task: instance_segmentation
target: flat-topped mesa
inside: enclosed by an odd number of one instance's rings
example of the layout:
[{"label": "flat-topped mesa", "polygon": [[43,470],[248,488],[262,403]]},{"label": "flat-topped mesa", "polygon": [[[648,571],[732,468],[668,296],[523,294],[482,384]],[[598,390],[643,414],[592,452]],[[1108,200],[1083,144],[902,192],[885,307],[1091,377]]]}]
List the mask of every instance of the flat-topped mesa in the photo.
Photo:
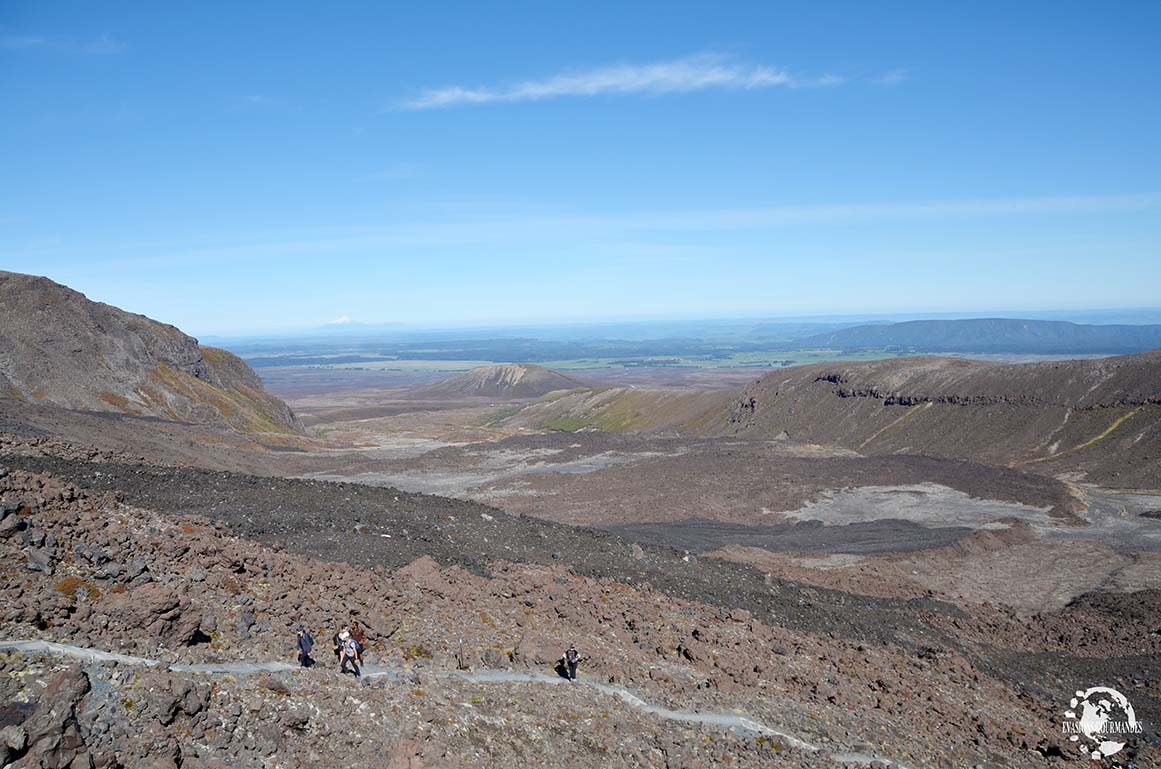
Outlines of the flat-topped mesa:
[{"label": "flat-topped mesa", "polygon": [[86,298],[83,294],[43,277],[0,271],[0,397],[78,410],[115,412],[209,425],[250,433],[302,433],[302,429],[288,405],[265,391],[260,379],[243,360],[224,350],[204,346],[175,327]]},{"label": "flat-topped mesa", "polygon": [[[833,393],[840,397],[863,397],[888,401],[888,405],[913,405],[926,402],[969,405],[982,405],[1003,403],[1064,406],[1074,409],[1101,408],[1161,403],[1161,349],[1136,354],[1095,359],[1068,360],[1023,364],[1005,364],[937,357],[898,358],[847,364],[828,363],[802,368],[814,372],[813,382],[834,384]],[[757,385],[786,378],[775,372],[764,377]]]},{"label": "flat-topped mesa", "polygon": [[531,364],[503,364],[479,367],[424,388],[418,392],[425,396],[483,396],[505,398],[536,398],[555,391],[568,390],[585,387],[585,384],[569,376],[545,367]]},{"label": "flat-topped mesa", "polygon": [[1004,364],[935,357],[900,358],[854,363],[828,363],[773,371],[745,388],[737,401],[744,404],[706,433],[759,439],[787,435],[797,440],[838,445],[868,454],[915,453],[1023,467],[1051,474],[1076,473],[1093,482],[1125,487],[1153,487],[1161,467],[1161,350],[1097,359],[1021,364]]}]

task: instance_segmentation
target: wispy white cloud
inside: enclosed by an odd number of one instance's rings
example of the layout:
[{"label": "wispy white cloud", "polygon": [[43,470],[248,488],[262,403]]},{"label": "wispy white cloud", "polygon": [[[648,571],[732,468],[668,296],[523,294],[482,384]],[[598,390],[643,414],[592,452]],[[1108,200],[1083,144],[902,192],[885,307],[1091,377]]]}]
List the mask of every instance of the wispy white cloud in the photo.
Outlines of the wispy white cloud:
[{"label": "wispy white cloud", "polygon": [[397,105],[406,110],[425,110],[494,102],[524,102],[571,96],[584,97],[604,95],[681,93],[715,88],[741,90],[777,87],[794,88],[836,86],[845,82],[845,78],[831,74],[804,76],[792,74],[786,70],[762,65],[743,65],[717,54],[702,54],[680,59],[641,65],[623,64],[564,73],[538,80],[530,80],[502,86],[467,87],[458,85],[425,90],[416,97]]},{"label": "wispy white cloud", "polygon": [[15,50],[33,49],[48,46],[50,39],[39,36],[25,36],[5,35],[0,37],[0,49]]},{"label": "wispy white cloud", "polygon": [[352,323],[352,319],[348,315],[343,315],[335,319],[327,322],[326,321],[325,325],[347,325]]},{"label": "wispy white cloud", "polygon": [[0,35],[0,49],[15,51],[26,51],[41,50],[83,54],[88,55],[108,55],[122,52],[126,48],[123,43],[105,34],[86,40],[79,40],[68,37],[54,37],[38,35]]},{"label": "wispy white cloud", "polygon": [[874,84],[892,86],[900,84],[909,79],[909,74],[907,70],[903,69],[895,69],[878,76],[873,79]]}]

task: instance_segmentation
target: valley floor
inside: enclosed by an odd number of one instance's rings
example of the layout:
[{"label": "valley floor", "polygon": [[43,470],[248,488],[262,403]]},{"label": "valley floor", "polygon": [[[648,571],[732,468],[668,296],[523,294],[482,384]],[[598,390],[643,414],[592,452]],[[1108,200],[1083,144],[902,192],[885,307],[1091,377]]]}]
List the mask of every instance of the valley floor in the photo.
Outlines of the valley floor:
[{"label": "valley floor", "polygon": [[[1108,685],[1128,695],[1147,730],[1117,760],[1157,761],[1161,705],[1161,492],[1113,490],[1010,468],[906,454],[875,456],[794,441],[535,430],[496,420],[514,405],[489,399],[418,399],[404,391],[306,394],[295,405],[314,437],[274,441],[156,420],[74,413],[0,400],[0,560],[0,718],[8,764],[104,766],[307,767],[340,753],[354,766],[431,767],[781,766],[1050,767],[1082,758],[1061,730],[1061,713],[1075,689]],[[369,631],[368,675],[359,683],[335,671],[327,641],[336,627],[355,618]],[[549,685],[563,647],[575,640],[586,656],[582,686]],[[318,668],[292,670],[293,626],[302,623],[316,635]],[[137,662],[77,656],[78,648],[140,657]],[[12,646],[23,639],[70,647]]]}]

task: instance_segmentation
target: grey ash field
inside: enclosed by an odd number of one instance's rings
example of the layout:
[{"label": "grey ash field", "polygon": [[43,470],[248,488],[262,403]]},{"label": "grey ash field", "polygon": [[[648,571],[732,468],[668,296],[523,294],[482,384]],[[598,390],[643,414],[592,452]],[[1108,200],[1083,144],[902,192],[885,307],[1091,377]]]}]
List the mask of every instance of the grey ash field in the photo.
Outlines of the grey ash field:
[{"label": "grey ash field", "polygon": [[[1130,698],[1145,728],[1106,766],[1161,758],[1161,353],[1012,365],[933,357],[751,369],[556,372],[533,366],[490,367],[449,378],[427,374],[262,367],[266,391],[246,364],[152,321],[91,302],[49,281],[5,274],[1,307],[14,318],[39,313],[36,324],[6,319],[0,345],[0,757],[4,766],[308,767],[342,755],[349,766],[432,767],[782,766],[1065,767],[1086,760],[1061,731],[1062,710],[1078,688],[1112,686]],[[367,674],[360,682],[336,671],[326,641],[335,627],[354,618],[368,628]],[[302,623],[315,632],[317,667],[294,670],[292,626]],[[562,684],[552,665],[573,640],[587,657],[579,685]],[[100,328],[116,338],[93,338],[81,360],[71,351]]]}]

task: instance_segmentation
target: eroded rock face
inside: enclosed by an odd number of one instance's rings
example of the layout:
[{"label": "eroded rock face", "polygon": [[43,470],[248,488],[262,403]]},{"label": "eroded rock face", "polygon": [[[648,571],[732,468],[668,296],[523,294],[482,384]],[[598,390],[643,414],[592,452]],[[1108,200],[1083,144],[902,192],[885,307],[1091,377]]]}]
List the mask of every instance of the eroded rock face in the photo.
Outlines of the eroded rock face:
[{"label": "eroded rock face", "polygon": [[555,647],[560,646],[560,641],[545,634],[529,631],[521,637],[513,652],[513,661],[520,665],[530,667],[541,667],[552,664],[561,657],[561,650]]},{"label": "eroded rock face", "polygon": [[[823,363],[769,373],[741,391],[740,400],[753,406],[722,421],[713,433],[770,438],[786,430],[798,440],[843,446],[866,454],[887,455],[902,451],[1003,465],[1018,465],[1031,472],[1057,476],[1066,471],[1082,470],[1093,483],[1130,488],[1150,488],[1161,467],[1161,436],[1154,413],[1161,398],[1161,350],[1098,359],[1005,365],[930,356],[862,362]],[[1118,428],[1103,435],[1114,424]]]},{"label": "eroded rock face", "polygon": [[86,674],[78,670],[66,670],[53,678],[41,694],[32,717],[11,732],[6,738],[6,750],[10,753],[5,765],[10,761],[13,769],[37,767],[44,769],[74,769],[93,766],[81,731],[77,713],[83,699],[90,690],[89,680]]},{"label": "eroded rock face", "polygon": [[301,426],[285,403],[266,392],[254,371],[245,362],[226,351],[203,346],[175,327],[95,301],[46,278],[0,271],[0,396],[89,411],[113,411],[211,425],[248,432],[301,433]]},{"label": "eroded rock face", "polygon": [[163,726],[169,726],[181,715],[192,717],[197,716],[209,703],[212,689],[208,683],[192,681],[157,671],[150,671],[140,676],[139,683],[145,704],[154,718]]},{"label": "eroded rock face", "polygon": [[189,600],[175,590],[155,583],[146,583],[129,591],[109,595],[98,604],[99,608],[131,628],[137,629],[145,637],[167,646],[179,646],[191,644],[198,634],[202,621],[202,616],[191,609]]},{"label": "eroded rock face", "polygon": [[506,364],[479,367],[422,389],[419,394],[434,397],[465,396],[483,396],[505,398],[536,398],[551,392],[586,387],[584,383],[554,370],[531,364]]}]

